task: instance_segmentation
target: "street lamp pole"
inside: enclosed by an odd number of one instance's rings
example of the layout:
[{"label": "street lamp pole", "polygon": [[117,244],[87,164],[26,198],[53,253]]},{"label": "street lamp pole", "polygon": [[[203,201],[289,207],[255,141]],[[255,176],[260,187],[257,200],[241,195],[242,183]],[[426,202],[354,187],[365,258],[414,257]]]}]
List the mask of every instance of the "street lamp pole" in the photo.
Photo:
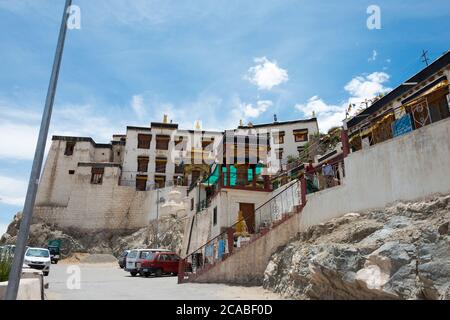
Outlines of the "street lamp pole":
[{"label": "street lamp pole", "polygon": [[17,238],[15,251],[6,293],[5,300],[16,300],[21,276],[24,257],[35,200],[40,176],[48,133],[57,85],[67,28],[67,23],[69,16],[69,8],[72,4],[72,0],[66,0],[60,30],[52,71],[49,85],[36,148],[31,172],[20,227]]}]

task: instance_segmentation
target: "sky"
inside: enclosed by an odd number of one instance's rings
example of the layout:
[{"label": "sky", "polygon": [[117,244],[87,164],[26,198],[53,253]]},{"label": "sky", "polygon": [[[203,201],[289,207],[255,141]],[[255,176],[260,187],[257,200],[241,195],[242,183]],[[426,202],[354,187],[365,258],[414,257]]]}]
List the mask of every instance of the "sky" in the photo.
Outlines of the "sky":
[{"label": "sky", "polygon": [[[349,102],[358,104],[366,99],[391,90],[425,66],[420,57],[424,48],[432,62],[450,48],[450,2],[445,0],[416,1],[375,0],[321,1],[176,0],[95,0],[73,0],[80,10],[80,28],[68,31],[49,136],[54,135],[92,136],[97,142],[109,142],[112,134],[125,133],[127,125],[149,126],[151,121],[161,121],[165,113],[183,129],[192,129],[196,120],[200,120],[204,129],[224,130],[236,127],[240,121],[258,123],[271,122],[275,113],[280,121],[308,118],[315,112],[321,132],[341,123]],[[15,214],[22,208],[51,70],[64,4],[64,0],[0,0],[0,235]],[[380,9],[380,28],[369,28],[367,23],[374,11],[367,11],[372,4]]]}]

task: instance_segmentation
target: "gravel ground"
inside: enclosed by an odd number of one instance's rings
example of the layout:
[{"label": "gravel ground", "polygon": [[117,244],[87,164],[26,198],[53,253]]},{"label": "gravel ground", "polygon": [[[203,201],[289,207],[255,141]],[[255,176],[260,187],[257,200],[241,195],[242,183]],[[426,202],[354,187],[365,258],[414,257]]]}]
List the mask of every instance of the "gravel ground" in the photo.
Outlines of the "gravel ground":
[{"label": "gravel ground", "polygon": [[[279,295],[265,290],[261,287],[251,287],[231,286],[220,284],[198,284],[192,283],[177,285],[177,277],[167,276],[158,278],[152,277],[146,278],[132,277],[121,269],[115,264],[110,263],[88,264],[74,264],[61,263],[51,266],[50,274],[46,279],[50,286],[46,291],[47,300],[104,300],[108,299],[116,300],[205,300],[270,299],[280,299]],[[67,282],[71,283],[70,269],[74,266],[80,270],[81,285],[80,289],[68,289]]]}]

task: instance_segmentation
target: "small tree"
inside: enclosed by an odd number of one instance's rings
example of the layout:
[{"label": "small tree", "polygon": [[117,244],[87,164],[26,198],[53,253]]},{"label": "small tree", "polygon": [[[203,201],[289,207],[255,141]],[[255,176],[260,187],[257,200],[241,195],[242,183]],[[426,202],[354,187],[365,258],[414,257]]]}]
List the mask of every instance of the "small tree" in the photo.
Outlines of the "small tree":
[{"label": "small tree", "polygon": [[8,281],[10,270],[11,270],[12,260],[11,256],[6,252],[0,252],[0,282]]}]

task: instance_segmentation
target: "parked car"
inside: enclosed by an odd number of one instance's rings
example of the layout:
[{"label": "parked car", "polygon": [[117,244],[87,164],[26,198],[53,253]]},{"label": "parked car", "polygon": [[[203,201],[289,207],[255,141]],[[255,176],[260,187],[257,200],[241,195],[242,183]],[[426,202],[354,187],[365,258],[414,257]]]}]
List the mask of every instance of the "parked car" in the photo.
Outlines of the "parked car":
[{"label": "parked car", "polygon": [[148,252],[137,264],[138,272],[143,276],[147,277],[153,274],[158,277],[164,274],[168,274],[177,275],[178,273],[179,262],[180,258],[179,255],[173,252]]},{"label": "parked car", "polygon": [[49,249],[51,259],[51,263],[57,264],[60,258],[60,248],[56,246],[48,246],[48,251]]},{"label": "parked car", "polygon": [[42,248],[35,248],[29,247],[31,248],[27,248],[24,259],[24,264],[31,268],[41,270],[43,271],[44,276],[48,276],[50,271],[51,259],[50,253],[48,249]]},{"label": "parked car", "polygon": [[170,252],[170,250],[164,249],[133,249],[135,250],[130,250],[126,258],[126,264],[125,271],[130,273],[133,277],[137,275],[139,271],[137,268],[137,262],[141,259],[149,252]]},{"label": "parked car", "polygon": [[125,268],[126,264],[126,260],[128,253],[129,255],[130,250],[124,250],[118,258],[118,263],[120,268],[123,269]]}]

